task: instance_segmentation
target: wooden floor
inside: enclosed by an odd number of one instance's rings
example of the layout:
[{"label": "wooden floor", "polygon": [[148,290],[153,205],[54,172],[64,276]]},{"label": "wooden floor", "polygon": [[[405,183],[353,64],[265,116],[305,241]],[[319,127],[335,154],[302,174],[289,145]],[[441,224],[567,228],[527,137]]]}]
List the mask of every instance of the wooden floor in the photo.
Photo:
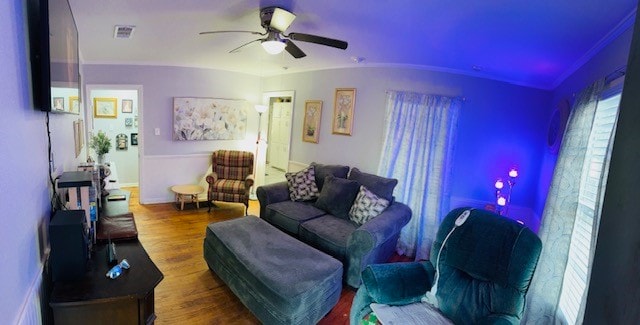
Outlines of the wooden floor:
[{"label": "wooden floor", "polygon": [[[207,208],[201,206],[199,210],[190,206],[183,211],[179,211],[174,204],[162,204],[140,205],[138,188],[122,188],[131,191],[130,209],[134,214],[139,234],[139,239],[154,262],[165,276],[155,291],[155,300],[156,324],[259,324],[259,322],[220,279],[208,267],[203,257],[203,243],[206,227],[209,223],[231,219],[244,215],[244,205],[219,203],[219,208],[207,214]],[[319,324],[348,324],[349,311],[355,292],[348,288],[344,288],[338,303],[328,315]],[[259,215],[259,205],[257,201],[250,201],[248,214]]]}]

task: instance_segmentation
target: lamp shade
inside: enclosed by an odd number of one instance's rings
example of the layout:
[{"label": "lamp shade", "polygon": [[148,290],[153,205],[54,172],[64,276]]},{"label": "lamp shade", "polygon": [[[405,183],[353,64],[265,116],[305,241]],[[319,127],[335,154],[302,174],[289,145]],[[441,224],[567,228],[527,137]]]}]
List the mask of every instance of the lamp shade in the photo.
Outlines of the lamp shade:
[{"label": "lamp shade", "polygon": [[267,106],[263,105],[255,105],[255,108],[257,112],[261,114],[262,113],[266,112],[268,108]]},{"label": "lamp shade", "polygon": [[279,40],[265,40],[261,42],[262,47],[264,48],[266,52],[273,55],[278,54],[282,52],[286,46],[285,43]]}]

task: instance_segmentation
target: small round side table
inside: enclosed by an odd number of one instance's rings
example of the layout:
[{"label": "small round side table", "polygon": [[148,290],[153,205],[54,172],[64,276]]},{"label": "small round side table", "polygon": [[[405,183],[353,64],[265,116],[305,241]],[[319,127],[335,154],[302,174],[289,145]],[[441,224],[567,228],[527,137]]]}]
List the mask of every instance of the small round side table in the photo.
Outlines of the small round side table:
[{"label": "small round side table", "polygon": [[177,204],[180,203],[180,210],[184,210],[184,205],[185,199],[189,199],[196,204],[197,209],[199,209],[199,204],[198,195],[204,191],[204,187],[197,185],[177,185],[171,187],[171,191],[175,192],[175,199]]}]

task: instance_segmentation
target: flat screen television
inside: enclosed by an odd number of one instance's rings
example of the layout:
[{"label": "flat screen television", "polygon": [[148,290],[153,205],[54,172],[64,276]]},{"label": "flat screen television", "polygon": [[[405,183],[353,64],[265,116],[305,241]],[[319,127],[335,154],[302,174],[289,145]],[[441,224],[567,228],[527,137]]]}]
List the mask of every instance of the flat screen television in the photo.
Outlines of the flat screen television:
[{"label": "flat screen television", "polygon": [[27,0],[27,14],[29,34],[29,49],[33,105],[35,109],[53,112],[79,113],[80,93],[79,43],[77,26],[68,0]]}]

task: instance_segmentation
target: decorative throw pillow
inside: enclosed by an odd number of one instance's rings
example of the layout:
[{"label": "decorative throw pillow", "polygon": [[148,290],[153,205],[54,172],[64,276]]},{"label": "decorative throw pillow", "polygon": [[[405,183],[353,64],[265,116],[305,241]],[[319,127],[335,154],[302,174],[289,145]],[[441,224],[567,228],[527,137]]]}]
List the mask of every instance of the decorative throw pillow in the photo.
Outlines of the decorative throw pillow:
[{"label": "decorative throw pillow", "polygon": [[384,211],[389,206],[390,202],[388,200],[379,197],[364,186],[361,186],[354,203],[349,212],[349,219],[360,225],[361,225],[374,218]]},{"label": "decorative throw pillow", "polygon": [[316,163],[315,161],[310,164],[314,167],[316,178],[316,183],[318,187],[319,191],[322,191],[323,186],[325,177],[331,175],[340,178],[346,179],[349,171],[349,166],[339,165],[328,165]]},{"label": "decorative throw pillow", "polygon": [[348,179],[358,181],[361,185],[365,186],[368,190],[374,193],[378,196],[387,200],[392,203],[393,200],[393,193],[394,189],[398,182],[398,179],[387,178],[372,174],[362,172],[357,168],[353,167],[351,170]]},{"label": "decorative throw pillow", "polygon": [[291,201],[305,201],[312,200],[318,197],[319,192],[315,180],[315,173],[313,165],[306,168],[295,173],[286,173],[285,176],[287,180]]},{"label": "decorative throw pillow", "polygon": [[336,217],[348,220],[349,218],[349,212],[358,192],[360,185],[358,182],[352,180],[348,180],[344,178],[340,178],[330,175],[325,177],[324,181],[324,185],[315,204],[316,207],[325,211]]}]

